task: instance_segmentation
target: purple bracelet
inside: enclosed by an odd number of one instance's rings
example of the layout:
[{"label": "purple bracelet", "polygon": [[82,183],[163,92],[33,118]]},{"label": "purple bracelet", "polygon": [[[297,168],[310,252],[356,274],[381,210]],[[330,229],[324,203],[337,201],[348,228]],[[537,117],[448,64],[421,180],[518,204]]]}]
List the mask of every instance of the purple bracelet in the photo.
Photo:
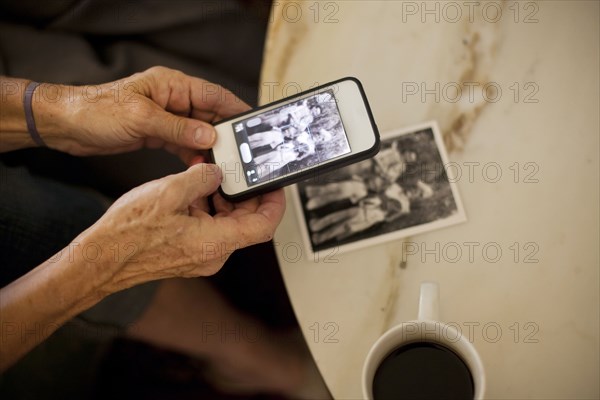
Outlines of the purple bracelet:
[{"label": "purple bracelet", "polygon": [[33,114],[32,107],[33,94],[35,90],[40,84],[40,83],[32,81],[27,86],[25,90],[24,100],[23,98],[24,109],[28,132],[33,140],[38,146],[42,147],[46,147],[46,145],[37,131]]}]

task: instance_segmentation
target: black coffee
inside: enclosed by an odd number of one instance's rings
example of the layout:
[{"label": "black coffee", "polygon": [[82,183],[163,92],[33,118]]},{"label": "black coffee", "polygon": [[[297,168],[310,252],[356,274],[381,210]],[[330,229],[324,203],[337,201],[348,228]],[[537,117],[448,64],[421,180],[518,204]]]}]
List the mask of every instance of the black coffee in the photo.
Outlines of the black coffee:
[{"label": "black coffee", "polygon": [[418,342],[402,346],[391,352],[380,364],[375,373],[373,384],[373,400],[424,399],[474,399],[474,386],[472,376],[465,362],[451,350],[443,346],[427,342]]}]

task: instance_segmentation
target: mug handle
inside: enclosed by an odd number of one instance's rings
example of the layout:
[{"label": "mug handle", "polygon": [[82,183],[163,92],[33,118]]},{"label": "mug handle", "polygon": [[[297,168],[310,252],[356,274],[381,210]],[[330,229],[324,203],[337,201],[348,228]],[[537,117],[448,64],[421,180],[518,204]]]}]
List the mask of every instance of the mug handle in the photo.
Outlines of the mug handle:
[{"label": "mug handle", "polygon": [[418,320],[428,320],[439,321],[439,287],[437,282],[422,282],[420,288],[419,308],[418,315]]}]

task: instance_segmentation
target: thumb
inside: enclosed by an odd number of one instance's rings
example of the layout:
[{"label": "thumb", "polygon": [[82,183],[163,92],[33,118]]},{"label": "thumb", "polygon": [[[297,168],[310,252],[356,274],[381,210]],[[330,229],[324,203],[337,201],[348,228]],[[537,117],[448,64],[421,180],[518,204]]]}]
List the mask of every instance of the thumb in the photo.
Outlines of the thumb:
[{"label": "thumb", "polygon": [[173,176],[175,185],[180,188],[181,198],[180,207],[187,207],[199,198],[207,197],[216,191],[222,181],[222,176],[220,168],[214,164],[202,164],[204,163],[191,166],[184,172]]},{"label": "thumb", "polygon": [[148,121],[147,127],[144,132],[150,136],[159,138],[182,147],[194,149],[210,149],[216,140],[216,132],[213,126],[206,122],[189,118],[178,116],[161,109],[156,111]]}]

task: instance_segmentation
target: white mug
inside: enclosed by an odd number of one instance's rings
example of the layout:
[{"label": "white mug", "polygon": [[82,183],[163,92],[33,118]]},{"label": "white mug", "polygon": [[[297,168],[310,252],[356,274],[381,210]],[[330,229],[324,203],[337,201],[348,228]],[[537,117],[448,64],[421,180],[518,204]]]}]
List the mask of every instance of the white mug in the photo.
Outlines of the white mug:
[{"label": "white mug", "polygon": [[439,344],[455,352],[465,362],[472,376],[474,387],[474,399],[483,399],[485,388],[485,377],[483,365],[479,356],[471,342],[452,326],[439,321],[439,291],[438,284],[434,282],[422,282],[420,292],[418,319],[401,323],[391,328],[378,339],[371,348],[363,365],[362,378],[363,398],[372,400],[372,386],[376,370],[386,356],[399,347],[416,342],[427,342]]}]

